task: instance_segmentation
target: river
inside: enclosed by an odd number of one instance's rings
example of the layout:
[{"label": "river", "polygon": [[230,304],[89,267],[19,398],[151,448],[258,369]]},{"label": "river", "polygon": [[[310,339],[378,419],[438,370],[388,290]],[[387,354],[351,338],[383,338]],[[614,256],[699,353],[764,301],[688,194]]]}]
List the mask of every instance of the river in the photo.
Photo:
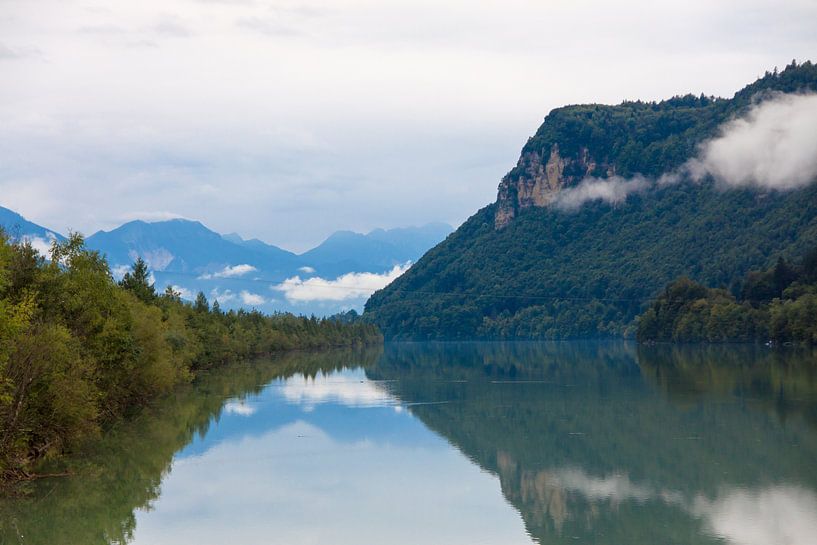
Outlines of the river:
[{"label": "river", "polygon": [[817,534],[817,356],[812,351],[744,346],[686,347],[643,347],[623,342],[566,342],[562,343],[501,343],[391,344],[371,350],[288,354],[208,373],[65,459],[44,464],[41,471],[70,471],[72,475],[27,483],[25,496],[0,501],[0,543],[59,544],[377,544],[653,544],[814,545]]}]

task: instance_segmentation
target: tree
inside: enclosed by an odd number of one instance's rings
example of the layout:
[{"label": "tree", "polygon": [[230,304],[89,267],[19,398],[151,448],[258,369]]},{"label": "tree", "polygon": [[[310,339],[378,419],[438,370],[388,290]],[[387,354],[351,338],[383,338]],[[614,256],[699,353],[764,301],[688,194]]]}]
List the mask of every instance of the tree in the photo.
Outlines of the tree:
[{"label": "tree", "polygon": [[194,304],[194,308],[197,312],[204,313],[209,312],[209,304],[207,299],[203,292],[199,291],[196,297]]},{"label": "tree", "polygon": [[181,292],[176,290],[173,285],[168,285],[165,289],[163,296],[167,299],[171,300],[175,302],[180,302],[181,298]]},{"label": "tree", "polygon": [[150,282],[150,272],[146,263],[140,256],[133,264],[131,271],[126,273],[120,282],[120,286],[133,293],[139,299],[143,302],[148,303],[154,302],[157,296],[154,284]]}]

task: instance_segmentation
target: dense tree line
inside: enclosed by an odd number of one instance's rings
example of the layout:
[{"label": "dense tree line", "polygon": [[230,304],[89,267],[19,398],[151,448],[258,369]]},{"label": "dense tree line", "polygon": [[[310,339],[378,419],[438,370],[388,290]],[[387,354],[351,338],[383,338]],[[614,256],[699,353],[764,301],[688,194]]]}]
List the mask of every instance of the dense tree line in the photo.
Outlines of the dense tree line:
[{"label": "dense tree line", "polygon": [[681,184],[638,195],[618,207],[593,202],[572,213],[540,208],[527,210],[501,231],[493,226],[493,205],[483,209],[385,289],[374,294],[367,303],[364,317],[375,322],[389,339],[538,339],[636,336],[635,318],[643,313],[669,283],[684,275],[704,285],[730,288],[741,284],[748,272],[773,266],[778,255],[795,261],[817,243],[817,184],[795,192],[761,195],[752,190],[722,191],[710,182],[695,186]]},{"label": "dense tree line", "polygon": [[711,289],[686,278],[682,278],[668,285],[664,292],[640,318],[638,324],[639,341],[686,342],[768,341],[780,343],[795,342],[817,344],[817,250],[813,250],[797,266],[780,257],[774,266],[766,270],[750,272],[741,286],[731,292],[725,289]]},{"label": "dense tree line", "polygon": [[[679,183],[632,195],[618,206],[591,201],[572,213],[554,208],[529,208],[521,211],[504,229],[495,229],[496,203],[483,208],[386,288],[371,296],[363,317],[379,325],[385,336],[392,339],[535,339],[635,336],[635,320],[672,280],[684,275],[706,286],[730,287],[739,283],[750,270],[771,267],[778,255],[790,260],[804,255],[817,241],[817,183],[798,191],[780,192],[745,189],[723,190],[710,180],[699,184]],[[588,105],[570,106],[553,111],[522,151],[546,155],[556,142],[562,155],[576,157],[584,147],[595,160],[613,165],[617,174],[661,175],[694,156],[699,143],[715,134],[719,125],[742,113],[759,97],[774,92],[817,91],[817,66],[807,62],[767,74],[729,99],[683,96],[659,102],[627,102],[616,106]],[[509,177],[525,175],[514,169]]]},{"label": "dense tree line", "polygon": [[283,314],[267,315],[254,311],[221,311],[216,300],[211,306],[201,292],[193,304],[184,302],[171,288],[159,295],[150,281],[146,264],[139,259],[119,283],[115,282],[103,256],[84,248],[82,236],[72,235],[66,242],[52,244],[50,259],[46,260],[27,242],[15,242],[0,233],[0,475],[10,478],[23,476],[29,463],[44,456],[59,454],[180,383],[190,380],[198,371],[281,350],[363,345],[382,340],[375,326]]}]

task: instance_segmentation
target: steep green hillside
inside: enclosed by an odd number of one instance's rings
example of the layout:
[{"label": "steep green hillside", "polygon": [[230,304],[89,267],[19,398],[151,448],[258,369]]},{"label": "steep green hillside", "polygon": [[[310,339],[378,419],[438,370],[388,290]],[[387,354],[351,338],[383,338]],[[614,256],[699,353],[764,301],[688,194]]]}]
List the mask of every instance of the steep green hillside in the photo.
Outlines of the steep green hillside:
[{"label": "steep green hillside", "polygon": [[523,150],[519,163],[501,182],[497,202],[482,209],[390,286],[373,295],[366,306],[366,314],[391,339],[555,338],[628,335],[634,333],[634,319],[669,282],[683,275],[710,287],[735,288],[749,270],[769,268],[780,256],[796,260],[817,242],[817,187],[786,192],[739,189],[724,190],[712,180],[664,185],[634,195],[614,206],[596,201],[569,212],[551,205],[561,189],[574,186],[589,176],[601,178],[639,173],[656,177],[672,171],[694,156],[700,143],[716,135],[719,125],[744,112],[756,101],[776,92],[817,91],[817,66],[807,63],[765,76],[728,99],[686,96],[657,103],[631,102],[616,106],[570,106],[553,111]]}]

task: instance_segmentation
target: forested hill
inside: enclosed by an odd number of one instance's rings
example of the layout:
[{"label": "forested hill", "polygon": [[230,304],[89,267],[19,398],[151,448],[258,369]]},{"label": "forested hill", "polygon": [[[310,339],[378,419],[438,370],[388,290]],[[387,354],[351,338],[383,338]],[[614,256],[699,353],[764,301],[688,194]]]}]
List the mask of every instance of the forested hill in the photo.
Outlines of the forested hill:
[{"label": "forested hill", "polygon": [[746,272],[769,268],[781,257],[797,261],[817,243],[817,186],[803,183],[799,189],[779,190],[756,184],[727,187],[713,174],[701,174],[693,168],[702,144],[722,133],[725,122],[751,114],[756,105],[779,99],[782,94],[817,92],[817,67],[809,62],[767,74],[729,99],[687,95],[659,102],[626,102],[617,106],[591,105],[570,106],[553,110],[523,149],[518,163],[501,181],[496,202],[482,209],[387,288],[374,294],[366,305],[366,314],[390,339],[565,338],[634,335],[635,319],[670,282],[683,275],[708,287],[722,287],[738,293]]}]

